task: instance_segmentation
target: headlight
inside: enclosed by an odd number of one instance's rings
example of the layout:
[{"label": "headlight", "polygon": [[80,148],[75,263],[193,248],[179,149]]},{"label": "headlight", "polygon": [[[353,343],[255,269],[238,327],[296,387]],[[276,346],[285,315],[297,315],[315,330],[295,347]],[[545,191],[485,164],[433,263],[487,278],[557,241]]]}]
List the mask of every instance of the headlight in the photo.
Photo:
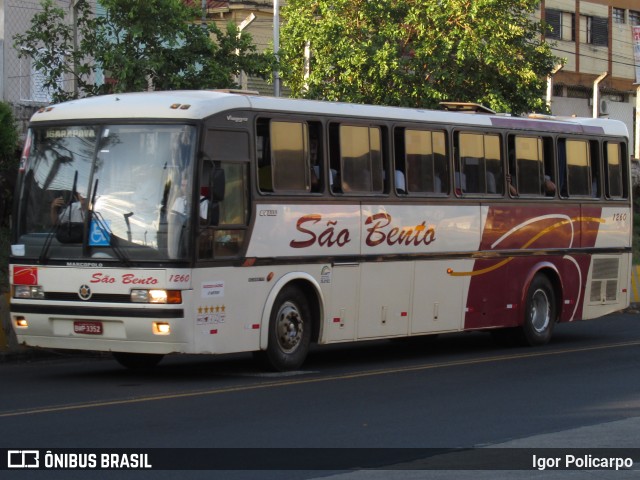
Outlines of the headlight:
[{"label": "headlight", "polygon": [[14,285],[14,298],[27,299],[44,299],[45,295],[42,286],[26,285]]},{"label": "headlight", "polygon": [[136,303],[170,304],[178,304],[182,303],[181,295],[181,291],[171,290],[162,290],[156,289],[148,290],[136,289],[131,291],[131,302]]}]

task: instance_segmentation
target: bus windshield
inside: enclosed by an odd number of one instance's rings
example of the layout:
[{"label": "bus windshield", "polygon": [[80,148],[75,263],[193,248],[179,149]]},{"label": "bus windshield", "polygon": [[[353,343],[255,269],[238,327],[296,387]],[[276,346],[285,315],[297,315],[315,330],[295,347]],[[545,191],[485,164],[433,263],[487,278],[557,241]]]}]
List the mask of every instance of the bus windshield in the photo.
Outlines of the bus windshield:
[{"label": "bus windshield", "polygon": [[124,262],[187,258],[189,247],[188,237],[193,186],[192,160],[195,154],[196,128],[188,125],[81,125],[32,127],[29,132],[21,169],[22,177],[19,193],[16,227],[17,255],[45,260],[87,258],[116,259]]}]

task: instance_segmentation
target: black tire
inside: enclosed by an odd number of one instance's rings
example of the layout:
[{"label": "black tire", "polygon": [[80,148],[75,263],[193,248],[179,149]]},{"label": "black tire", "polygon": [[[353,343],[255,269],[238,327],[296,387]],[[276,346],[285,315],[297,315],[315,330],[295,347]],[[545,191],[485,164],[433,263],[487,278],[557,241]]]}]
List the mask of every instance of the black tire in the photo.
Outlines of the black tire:
[{"label": "black tire", "polygon": [[133,370],[149,369],[155,367],[163,359],[164,355],[160,354],[141,354],[135,353],[113,352],[111,353],[118,363],[127,368]]},{"label": "black tire", "polygon": [[548,343],[551,337],[557,316],[557,306],[555,292],[549,280],[545,275],[540,274],[535,276],[528,290],[525,306],[524,319],[522,330],[523,337],[525,344],[532,346],[541,345]]},{"label": "black tire", "polygon": [[288,285],[283,288],[276,298],[270,317],[267,348],[263,355],[268,368],[275,371],[285,371],[296,370],[302,365],[308,354],[312,329],[312,321],[310,311],[306,297],[298,288]]}]

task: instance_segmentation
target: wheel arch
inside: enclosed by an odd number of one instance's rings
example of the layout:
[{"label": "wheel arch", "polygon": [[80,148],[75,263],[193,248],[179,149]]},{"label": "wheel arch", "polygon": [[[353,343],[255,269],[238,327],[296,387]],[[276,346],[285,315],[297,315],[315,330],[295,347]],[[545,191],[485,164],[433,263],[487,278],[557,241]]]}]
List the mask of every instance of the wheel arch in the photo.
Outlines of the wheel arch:
[{"label": "wheel arch", "polygon": [[268,336],[270,317],[276,298],[282,289],[288,285],[292,285],[300,289],[309,303],[309,307],[312,318],[312,323],[311,342],[317,342],[321,334],[322,321],[321,320],[324,316],[324,298],[318,282],[310,275],[304,272],[290,272],[279,279],[274,285],[268,295],[263,310],[260,325],[260,350],[266,350],[268,345]]},{"label": "wheel arch", "polygon": [[537,264],[530,270],[523,285],[521,293],[520,305],[518,319],[518,324],[522,326],[525,311],[528,292],[531,285],[534,279],[537,275],[544,275],[552,285],[554,292],[556,304],[556,314],[555,323],[559,322],[563,308],[563,287],[560,273],[557,268],[553,263],[544,261]]}]

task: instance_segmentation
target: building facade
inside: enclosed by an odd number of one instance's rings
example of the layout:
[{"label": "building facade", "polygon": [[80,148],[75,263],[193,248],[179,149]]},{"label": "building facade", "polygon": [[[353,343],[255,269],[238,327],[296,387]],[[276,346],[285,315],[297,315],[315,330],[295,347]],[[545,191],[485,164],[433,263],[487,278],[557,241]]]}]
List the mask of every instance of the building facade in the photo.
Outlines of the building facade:
[{"label": "building facade", "polygon": [[546,38],[553,46],[553,52],[567,63],[552,76],[550,103],[552,114],[562,116],[576,115],[581,117],[606,116],[625,122],[630,133],[631,150],[636,158],[640,157],[638,150],[640,146],[638,111],[638,97],[640,79],[636,77],[636,61],[634,55],[636,44],[633,34],[633,26],[640,26],[640,0],[541,0],[539,14],[553,30]]}]

